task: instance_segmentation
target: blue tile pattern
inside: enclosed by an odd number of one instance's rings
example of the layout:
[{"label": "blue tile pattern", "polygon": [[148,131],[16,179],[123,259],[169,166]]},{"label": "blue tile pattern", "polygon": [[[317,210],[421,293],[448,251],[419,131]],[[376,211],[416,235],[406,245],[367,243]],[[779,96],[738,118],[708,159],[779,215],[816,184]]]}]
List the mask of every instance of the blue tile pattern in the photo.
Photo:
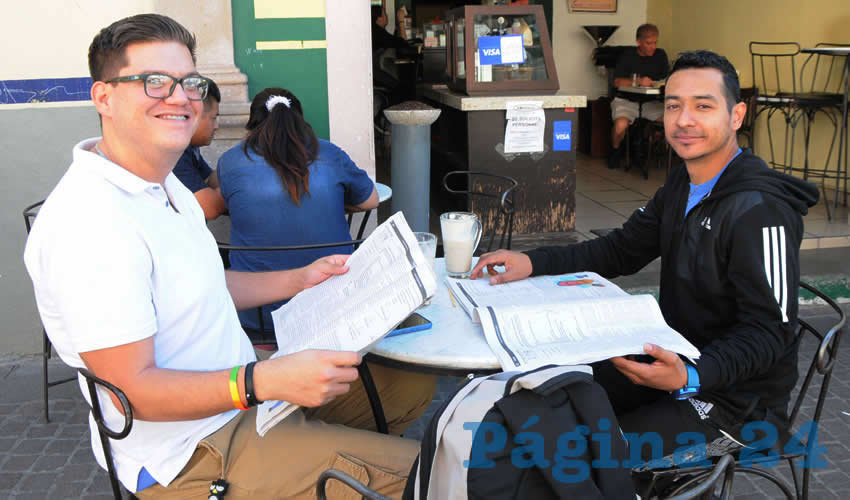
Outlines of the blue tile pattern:
[{"label": "blue tile pattern", "polygon": [[84,101],[90,99],[91,78],[87,77],[77,78],[54,78],[19,80],[0,80],[0,104],[36,103],[41,102]]}]

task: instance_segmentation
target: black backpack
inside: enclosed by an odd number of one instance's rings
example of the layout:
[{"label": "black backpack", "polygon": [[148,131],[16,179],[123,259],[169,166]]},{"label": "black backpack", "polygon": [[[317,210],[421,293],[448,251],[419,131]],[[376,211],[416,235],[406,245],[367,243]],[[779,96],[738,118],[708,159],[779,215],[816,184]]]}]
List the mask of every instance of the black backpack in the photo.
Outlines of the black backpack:
[{"label": "black backpack", "polygon": [[430,421],[421,445],[420,455],[414,463],[403,495],[403,499],[532,499],[563,498],[586,499],[635,499],[630,470],[618,466],[628,457],[628,449],[605,391],[593,379],[588,366],[549,366],[527,372],[510,372],[474,378],[458,389],[441,407]]}]

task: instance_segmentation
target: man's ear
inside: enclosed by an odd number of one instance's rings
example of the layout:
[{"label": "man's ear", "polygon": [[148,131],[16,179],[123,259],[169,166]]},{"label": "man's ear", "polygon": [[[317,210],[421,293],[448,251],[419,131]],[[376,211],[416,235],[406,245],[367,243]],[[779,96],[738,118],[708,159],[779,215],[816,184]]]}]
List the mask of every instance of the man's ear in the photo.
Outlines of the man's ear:
[{"label": "man's ear", "polygon": [[93,104],[100,115],[105,116],[111,116],[111,101],[113,85],[98,81],[93,83],[90,93]]},{"label": "man's ear", "polygon": [[737,131],[742,125],[745,116],[747,111],[747,104],[744,102],[739,102],[734,105],[731,111],[732,119],[732,125],[733,129]]}]

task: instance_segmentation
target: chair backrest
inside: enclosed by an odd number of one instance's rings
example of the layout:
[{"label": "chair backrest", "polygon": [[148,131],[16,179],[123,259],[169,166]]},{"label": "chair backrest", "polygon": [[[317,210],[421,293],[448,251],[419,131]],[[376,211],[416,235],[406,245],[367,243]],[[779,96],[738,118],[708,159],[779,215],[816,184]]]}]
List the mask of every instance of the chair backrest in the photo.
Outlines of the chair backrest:
[{"label": "chair backrest", "polygon": [[[732,490],[735,468],[735,461],[732,455],[727,454],[722,456],[710,470],[710,473],[696,475],[689,480],[679,485],[671,495],[662,497],[665,500],[685,500],[699,498],[725,500],[728,498]],[[715,493],[716,487],[721,484],[722,480],[722,487],[719,493]]]},{"label": "chair backrest", "polygon": [[34,221],[37,215],[40,208],[43,204],[45,200],[42,200],[38,202],[28,206],[23,210],[23,215],[27,232],[28,235],[31,230]]},{"label": "chair backrest", "polygon": [[[364,240],[362,239],[326,243],[282,246],[235,246],[227,243],[217,242],[218,247],[220,252],[226,252],[228,256],[232,252],[279,252],[305,250],[339,247],[353,246],[355,250]],[[258,320],[258,328],[254,328],[243,325],[244,329],[255,346],[275,345],[275,339],[273,335],[266,331],[263,311],[262,307],[256,307],[256,312]],[[359,232],[365,227],[365,219]]]},{"label": "chair backrest", "polygon": [[821,377],[815,410],[812,420],[816,425],[819,421],[827,394],[835,361],[837,357],[840,338],[845,326],[846,317],[844,312],[834,300],[807,283],[801,282],[800,286],[803,293],[807,292],[822,300],[836,313],[837,318],[830,328],[824,334],[803,318],[798,320],[797,342],[803,342],[808,333],[818,340],[818,346],[808,367],[806,375],[794,402],[789,419],[789,429],[794,427],[804,401],[812,384],[816,371]]},{"label": "chair backrest", "polygon": [[[511,177],[477,171],[450,171],[443,176],[442,183],[443,189],[452,194],[463,195],[480,200],[475,202],[474,209],[481,219],[483,230],[481,242],[476,253],[489,252],[500,248],[511,249],[513,220],[515,209],[515,191],[519,183]],[[498,245],[494,247],[496,235],[499,235]],[[486,241],[486,247],[481,247]],[[450,177],[455,178],[450,182]],[[469,200],[471,206],[473,200]]]},{"label": "chair backrest", "polygon": [[750,41],[749,48],[751,59],[754,85],[757,89],[760,98],[759,102],[764,103],[770,102],[778,105],[779,101],[767,101],[780,95],[787,96],[792,96],[797,94],[795,59],[800,52],[800,45],[795,42],[764,42]]},{"label": "chair backrest", "polygon": [[327,500],[326,489],[326,485],[331,478],[341,482],[348,487],[352,489],[363,498],[370,500],[388,500],[388,498],[372,490],[361,483],[351,476],[341,471],[334,469],[327,469],[320,474],[316,487],[316,495],[319,500]]},{"label": "chair backrest", "polygon": [[[111,450],[110,439],[119,440],[125,438],[131,432],[133,421],[132,408],[127,397],[119,388],[108,382],[97,377],[87,370],[82,368],[77,371],[85,377],[91,403],[91,412],[97,426],[100,439],[114,496],[118,500],[122,499],[121,487],[117,477]],[[109,428],[104,421],[97,389],[98,385],[113,393],[121,405],[124,418],[124,427],[119,431],[114,431]]]},{"label": "chair backrest", "polygon": [[[845,62],[846,55],[820,54],[809,54],[801,67],[799,85],[802,92],[843,95],[844,84],[848,77]],[[848,44],[818,43],[815,47],[846,47]]]}]

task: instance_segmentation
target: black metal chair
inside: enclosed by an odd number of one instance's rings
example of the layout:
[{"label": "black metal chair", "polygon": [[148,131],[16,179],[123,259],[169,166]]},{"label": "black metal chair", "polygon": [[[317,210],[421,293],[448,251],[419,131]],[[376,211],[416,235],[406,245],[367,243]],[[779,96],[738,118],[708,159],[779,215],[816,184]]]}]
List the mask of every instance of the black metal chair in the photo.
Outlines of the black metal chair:
[{"label": "black metal chair", "polygon": [[389,500],[388,498],[365,486],[354,478],[344,472],[334,469],[327,469],[320,474],[316,487],[316,493],[319,500],[327,500],[326,490],[327,482],[332,479],[339,481],[346,485],[364,498],[371,500]]},{"label": "black metal chair", "polygon": [[[118,480],[111,449],[110,439],[120,440],[126,437],[132,429],[133,419],[132,408],[128,399],[121,389],[106,381],[97,377],[87,370],[82,368],[77,371],[85,377],[89,395],[92,415],[97,427],[100,440],[114,497],[117,500],[121,500],[123,488]],[[98,395],[97,386],[103,387],[114,395],[120,403],[124,418],[123,428],[119,431],[112,430],[104,422],[100,399]],[[131,493],[128,498],[136,498]],[[104,404],[113,404],[108,401]]]},{"label": "black metal chair", "polygon": [[[800,118],[795,112],[795,97],[797,93],[796,66],[796,58],[800,51],[800,45],[795,42],[763,42],[751,41],[749,45],[756,98],[756,112],[754,121],[764,114],[769,144],[769,164],[775,169],[787,171],[792,167],[793,157],[794,133]],[[784,135],[781,142],[782,152],[777,154],[777,145],[774,139],[771,124],[775,117],[782,118],[784,127]]]},{"label": "black metal chair", "polygon": [[[510,249],[511,245],[513,224],[515,208],[515,191],[519,184],[516,180],[511,177],[478,171],[459,170],[446,173],[442,180],[442,188],[449,193],[468,197],[467,206],[481,216],[482,226],[487,229],[483,231],[481,242],[488,240],[486,248],[478,247],[476,254],[488,252],[498,249]],[[465,182],[453,187],[450,186],[449,178],[454,176],[466,176]],[[498,245],[494,247],[496,234],[500,235]],[[473,198],[482,201],[473,203]]]},{"label": "black metal chair", "polygon": [[[824,179],[834,179],[836,184],[834,201],[837,207],[838,193],[843,180],[845,197],[847,190],[847,172],[842,170],[842,165],[836,164],[834,172],[830,171],[830,165],[835,147],[836,139],[841,128],[842,110],[845,82],[848,77],[843,55],[821,54],[810,54],[801,66],[799,91],[796,96],[795,103],[804,121],[804,139],[805,157],[802,171],[804,180],[810,177]],[[834,129],[826,158],[822,168],[812,168],[809,163],[809,149],[812,125],[819,113],[828,119]],[[845,46],[844,44],[818,43],[815,47],[836,47]],[[832,219],[826,198],[829,219]]]},{"label": "black metal chair", "polygon": [[[292,251],[347,246],[352,246],[356,248],[365,240],[359,239],[358,240],[316,244],[281,246],[256,247],[236,246],[218,242],[219,251],[235,252],[233,251],[270,252]],[[358,367],[358,371],[365,388],[373,414],[378,432],[388,435],[388,428],[378,392],[366,362],[364,360]],[[273,333],[266,330],[262,307],[257,307],[256,311],[259,327],[255,328],[243,325],[243,328],[255,347],[261,347],[275,349],[277,344]],[[362,234],[368,214],[364,218],[358,234]]]},{"label": "black metal chair", "polygon": [[[811,473],[810,456],[817,442],[817,429],[821,417],[838,351],[840,338],[845,326],[846,317],[844,312],[835,301],[811,285],[800,282],[801,295],[810,295],[824,302],[837,315],[837,319],[824,334],[806,320],[799,318],[796,339],[798,345],[811,335],[818,345],[793,404],[787,427],[779,430],[778,445],[770,449],[777,451],[775,456],[750,457],[751,464],[742,464],[739,459],[742,449],[728,450],[735,460],[734,472],[753,475],[767,479],[777,487],[787,499],[807,499]],[[643,476],[648,485],[641,497],[647,498],[660,482],[671,481],[677,484],[684,485],[710,474],[712,469],[694,467],[689,468],[656,469],[634,473]],[[800,414],[804,401],[813,397],[809,392],[815,375],[820,375],[820,383],[810,427],[806,433],[805,443],[800,439],[800,446],[787,446],[792,440],[792,431]],[[793,490],[778,473],[776,467],[768,468],[763,464],[779,463],[784,460],[788,462],[792,474]],[[802,475],[798,470],[797,459],[803,459]]]},{"label": "black metal chair", "polygon": [[754,150],[755,144],[754,127],[757,108],[757,100],[758,96],[756,87],[741,88],[741,101],[747,105],[747,110],[741,126],[737,132],[738,137],[743,136],[747,139],[747,147]]},{"label": "black metal chair", "polygon": [[[48,361],[52,356],[52,345],[48,337],[44,328],[42,328],[42,381],[43,411],[44,421],[49,423],[48,388],[68,382],[77,379],[73,376],[50,381],[48,375]],[[44,200],[43,200],[26,207],[23,211],[23,215],[27,233],[29,234],[33,223]]]}]

